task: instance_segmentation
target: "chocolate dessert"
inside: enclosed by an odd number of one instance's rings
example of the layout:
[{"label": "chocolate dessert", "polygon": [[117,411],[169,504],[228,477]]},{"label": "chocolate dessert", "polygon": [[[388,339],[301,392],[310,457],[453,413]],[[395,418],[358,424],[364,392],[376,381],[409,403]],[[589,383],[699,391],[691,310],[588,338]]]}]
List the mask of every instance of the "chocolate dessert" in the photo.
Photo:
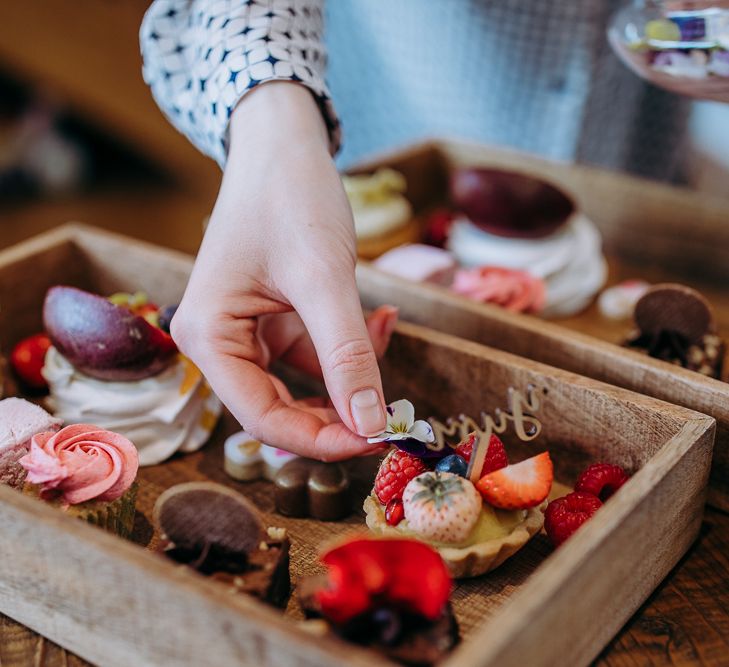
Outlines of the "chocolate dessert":
[{"label": "chocolate dessert", "polygon": [[310,517],[324,521],[338,520],[345,517],[351,513],[352,505],[349,474],[340,463],[326,463],[304,458],[297,458],[285,464],[277,473],[275,479],[275,501],[277,511],[286,516],[297,517]]},{"label": "chocolate dessert", "polygon": [[713,312],[709,303],[699,292],[680,284],[661,284],[653,287],[637,302],[634,312],[634,318],[637,329],[627,337],[625,345],[645,352],[650,356],[717,379],[721,379],[725,345],[717,333]]},{"label": "chocolate dessert", "polygon": [[160,547],[164,555],[228,586],[231,592],[248,594],[280,608],[285,607],[290,591],[289,558],[290,542],[284,528],[265,527],[259,511],[243,496],[224,486],[207,482],[195,482],[174,486],[161,495],[154,507],[154,522],[161,535]]},{"label": "chocolate dessert", "polygon": [[[452,607],[449,602],[435,621],[431,621],[417,614],[402,612],[383,606],[366,613],[341,626],[331,626],[331,631],[348,641],[371,648],[385,655],[389,658],[407,665],[432,665],[442,659],[459,641],[458,623],[453,613]],[[316,599],[316,591],[326,585],[326,576],[310,577],[302,579],[297,589],[300,604],[308,620],[322,618],[320,607]]]},{"label": "chocolate dessert", "polygon": [[442,659],[459,641],[458,625],[449,600],[452,584],[446,567],[437,552],[424,543],[410,539],[383,539],[354,537],[320,555],[320,559],[327,569],[327,574],[302,578],[298,586],[298,597],[307,619],[320,619],[325,630],[354,643],[370,648],[407,665],[431,665]]}]

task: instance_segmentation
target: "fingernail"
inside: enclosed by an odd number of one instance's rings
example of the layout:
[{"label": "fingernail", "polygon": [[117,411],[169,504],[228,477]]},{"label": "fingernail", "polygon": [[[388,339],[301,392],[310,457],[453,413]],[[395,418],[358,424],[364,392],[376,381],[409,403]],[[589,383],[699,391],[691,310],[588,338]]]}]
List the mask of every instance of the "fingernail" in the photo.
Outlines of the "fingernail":
[{"label": "fingernail", "polygon": [[386,420],[384,412],[378,392],[371,388],[358,391],[351,397],[350,404],[351,413],[354,421],[357,433],[362,436],[367,437],[376,435],[382,432],[386,426]]}]

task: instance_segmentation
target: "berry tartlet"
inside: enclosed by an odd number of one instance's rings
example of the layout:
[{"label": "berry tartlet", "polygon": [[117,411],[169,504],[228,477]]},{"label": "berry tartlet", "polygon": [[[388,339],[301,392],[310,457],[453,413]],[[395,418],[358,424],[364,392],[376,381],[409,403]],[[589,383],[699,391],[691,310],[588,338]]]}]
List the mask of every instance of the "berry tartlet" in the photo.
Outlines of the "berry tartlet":
[{"label": "berry tartlet", "polygon": [[439,552],[454,578],[474,577],[496,568],[525,545],[543,527],[545,502],[553,481],[552,463],[547,452],[510,466],[503,445],[499,437],[491,436],[480,471],[468,471],[474,448],[479,446],[476,434],[471,434],[457,446],[438,450],[427,446],[435,440],[428,422],[414,420],[414,408],[407,400],[400,400],[388,406],[388,426],[385,432],[369,441],[392,443],[396,447],[383,460],[376,476],[373,491],[364,501],[367,526],[376,534],[391,537],[408,537],[423,540]]}]

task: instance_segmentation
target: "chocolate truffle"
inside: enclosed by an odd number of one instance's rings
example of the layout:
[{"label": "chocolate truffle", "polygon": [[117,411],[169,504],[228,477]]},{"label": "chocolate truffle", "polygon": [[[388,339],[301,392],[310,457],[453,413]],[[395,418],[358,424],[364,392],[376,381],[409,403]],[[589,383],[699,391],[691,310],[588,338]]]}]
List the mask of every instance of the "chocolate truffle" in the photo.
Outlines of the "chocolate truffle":
[{"label": "chocolate truffle", "polygon": [[277,473],[275,479],[275,502],[277,510],[285,516],[298,517],[310,517],[320,520],[328,521],[342,519],[351,512],[351,499],[350,480],[347,472],[340,463],[328,463],[302,458],[297,458],[285,464]]},{"label": "chocolate truffle", "polygon": [[290,542],[283,528],[265,527],[258,509],[240,494],[221,485],[207,482],[194,482],[174,486],[163,493],[155,505],[153,516],[155,525],[161,534],[161,549],[166,556],[228,586],[231,591],[248,594],[279,607],[285,607],[290,591],[289,558]]}]

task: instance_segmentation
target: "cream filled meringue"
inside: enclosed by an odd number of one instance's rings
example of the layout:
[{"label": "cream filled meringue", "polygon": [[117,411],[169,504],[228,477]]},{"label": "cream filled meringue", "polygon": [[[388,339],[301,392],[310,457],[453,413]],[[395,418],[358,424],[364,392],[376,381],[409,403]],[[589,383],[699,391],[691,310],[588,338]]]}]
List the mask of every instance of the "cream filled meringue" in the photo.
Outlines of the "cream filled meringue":
[{"label": "cream filled meringue", "polygon": [[184,356],[155,376],[133,381],[106,381],[94,379],[77,370],[52,346],[46,355],[43,375],[49,383],[50,393],[48,403],[55,416],[67,422],[93,423],[102,428],[122,434],[134,443],[139,453],[139,464],[145,466],[160,463],[177,452],[192,452],[203,446],[208,439],[222,410],[222,405],[199,370]]}]

